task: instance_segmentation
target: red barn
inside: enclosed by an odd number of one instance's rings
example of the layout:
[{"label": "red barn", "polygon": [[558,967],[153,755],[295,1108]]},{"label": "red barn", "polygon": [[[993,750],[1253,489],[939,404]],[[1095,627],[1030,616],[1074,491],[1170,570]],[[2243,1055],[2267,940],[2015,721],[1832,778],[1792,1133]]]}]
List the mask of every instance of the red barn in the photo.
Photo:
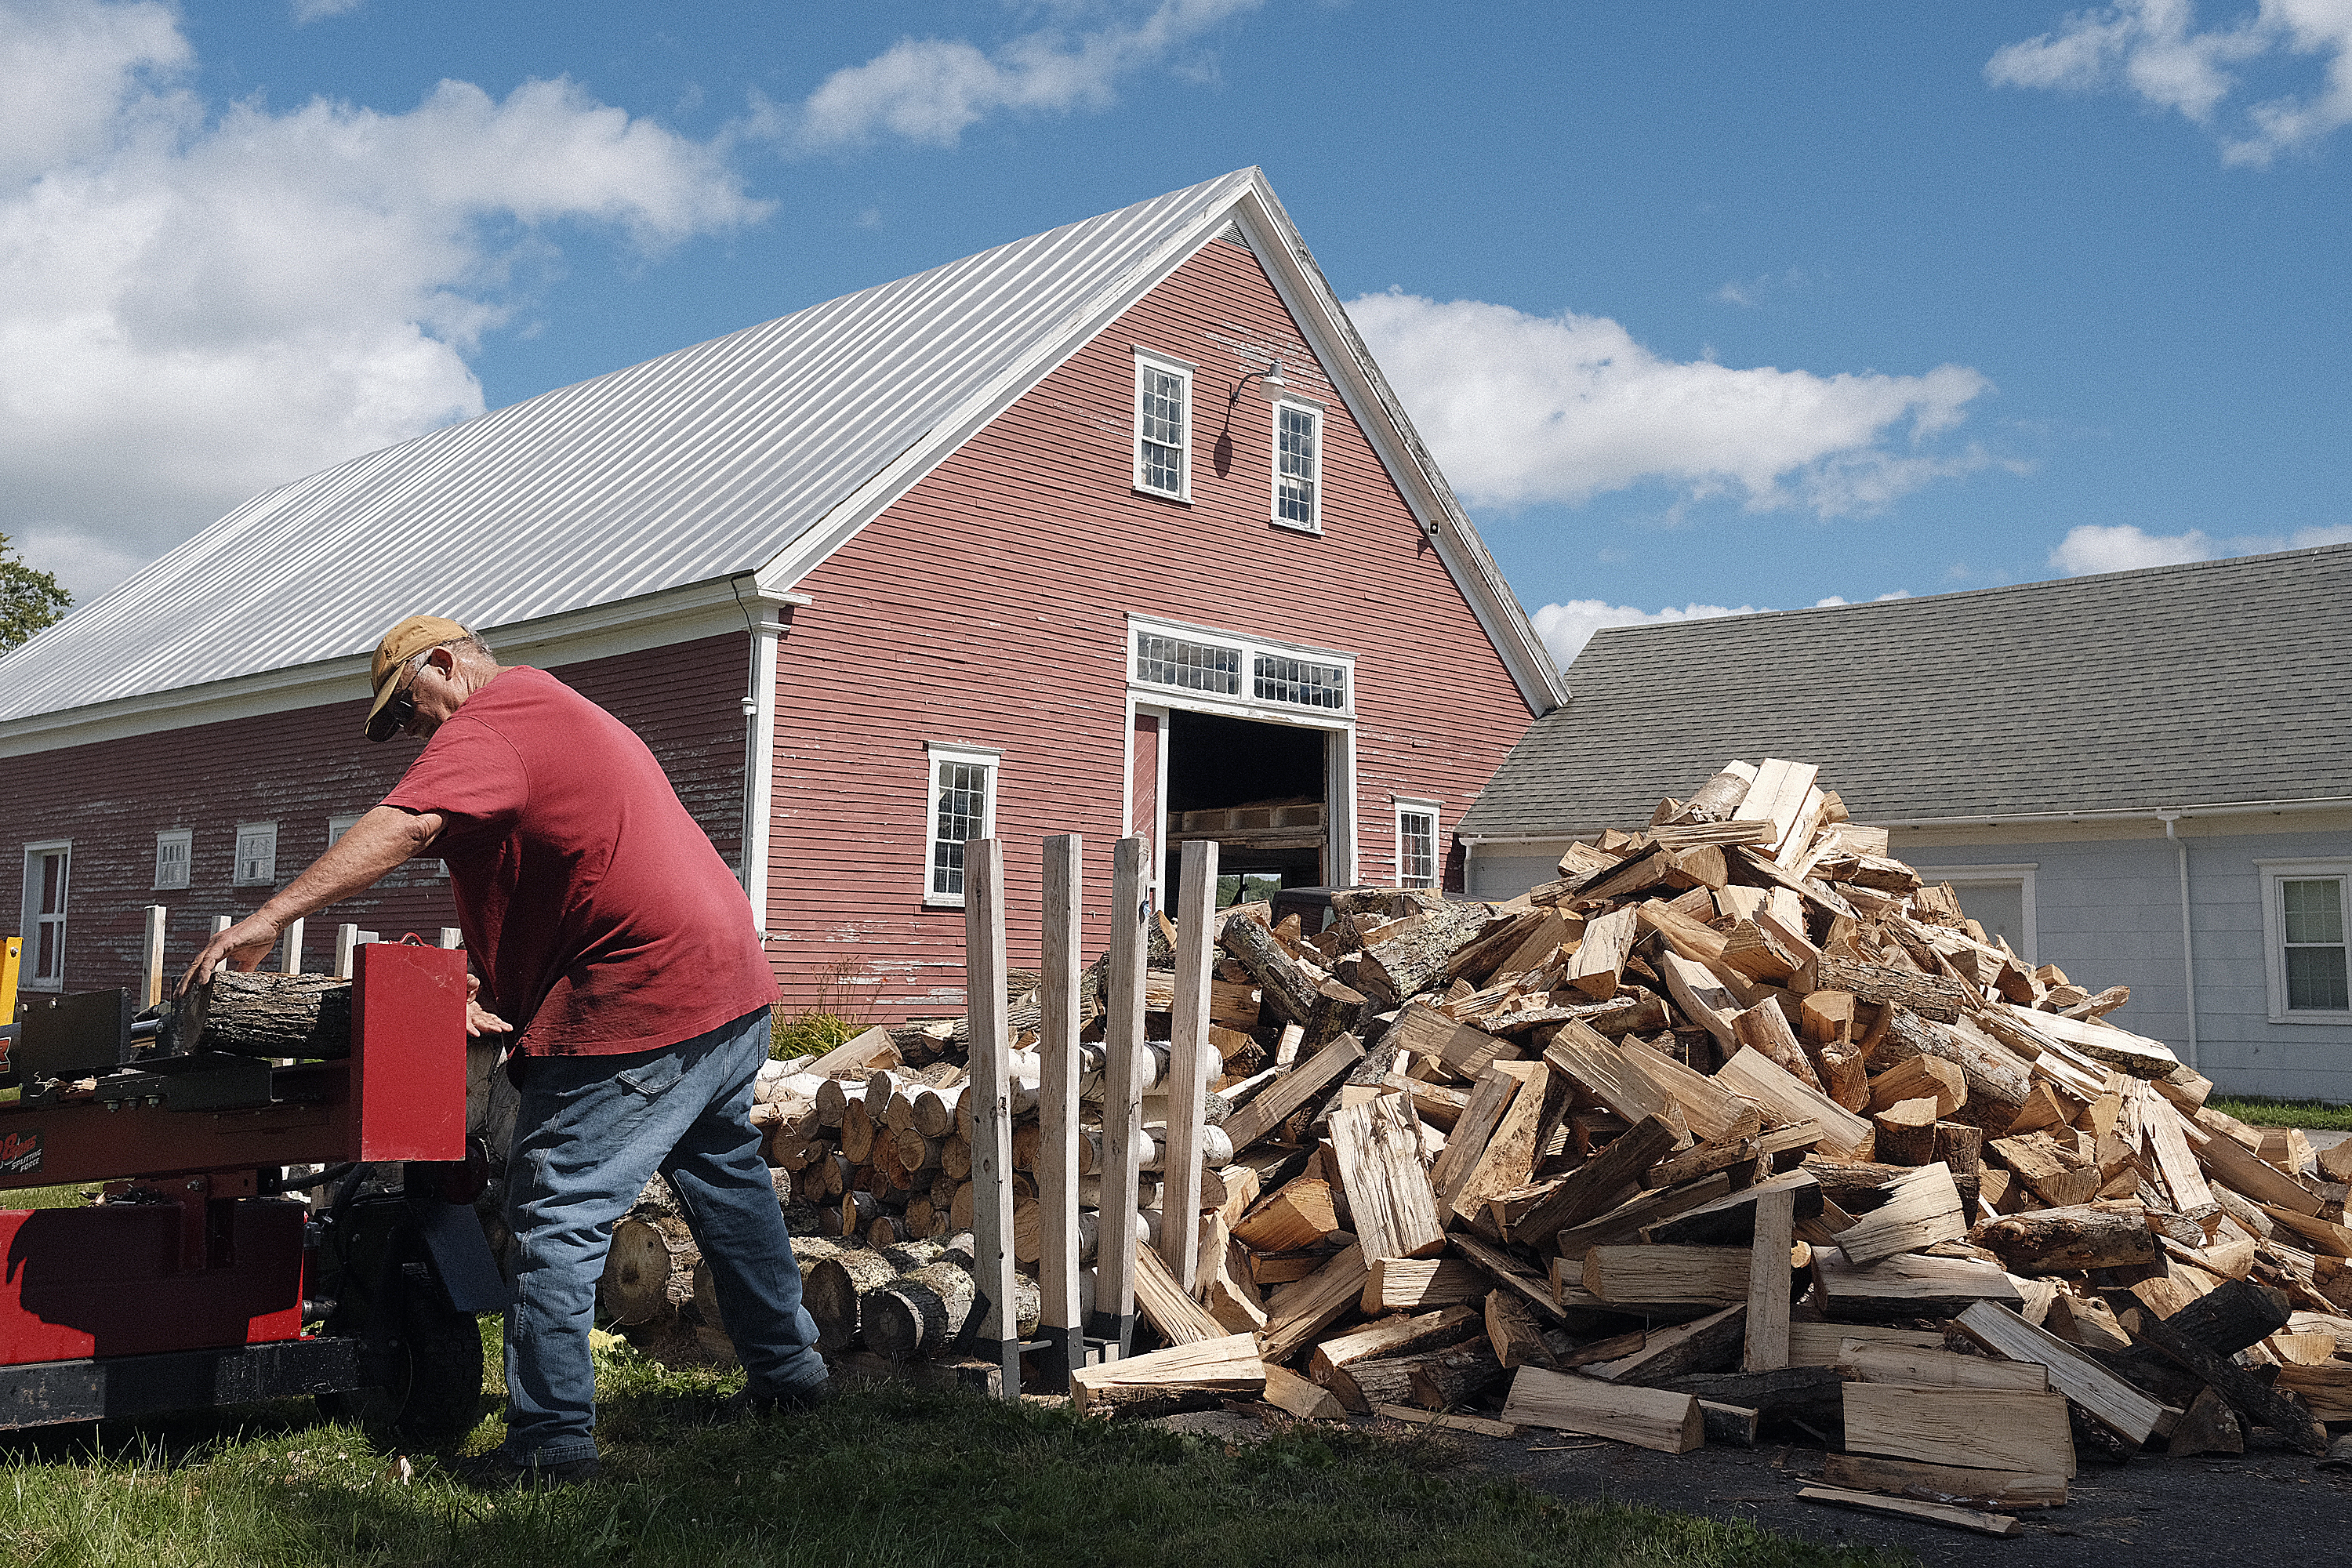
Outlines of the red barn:
[{"label": "red barn", "polygon": [[[80,991],[134,981],[148,904],[170,910],[167,965],[183,964],[215,917],[249,911],[388,789],[415,748],[362,740],[367,649],[395,617],[424,609],[478,628],[504,661],[547,667],[643,732],[759,910],[789,1003],[884,1019],[961,1006],[962,840],[1007,839],[1015,962],[1037,927],[1039,837],[1084,833],[1093,886],[1106,887],[1111,841],[1148,834],[1171,872],[1182,838],[1215,837],[1225,872],[1300,884],[1456,880],[1452,829],[1529,721],[1562,700],[1556,669],[1263,176],[1252,169],[1011,244],[469,420],[271,490],[0,662],[0,792],[24,858],[25,984]],[[306,967],[327,963],[332,922],[427,933],[455,918],[437,864],[419,863],[310,923]]]}]

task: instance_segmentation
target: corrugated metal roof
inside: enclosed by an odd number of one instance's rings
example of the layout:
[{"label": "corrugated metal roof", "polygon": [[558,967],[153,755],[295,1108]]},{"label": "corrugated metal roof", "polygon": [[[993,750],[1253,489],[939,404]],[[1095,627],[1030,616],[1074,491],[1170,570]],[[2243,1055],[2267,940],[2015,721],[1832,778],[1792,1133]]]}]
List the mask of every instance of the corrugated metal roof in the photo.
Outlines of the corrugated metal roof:
[{"label": "corrugated metal roof", "polygon": [[2073,815],[2352,798],[2352,544],[1887,602],[1600,631],[1568,671],[1571,701],[1533,724],[1459,826],[1465,836],[1523,837],[1641,826],[1663,795],[1688,794],[1727,758],[1792,757],[1814,763],[1860,822]]},{"label": "corrugated metal roof", "polygon": [[363,653],[397,614],[425,608],[488,630],[760,569],[971,398],[1031,355],[1212,210],[1226,208],[1259,178],[1244,170],[862,291],[512,405],[336,466],[262,495],[0,661],[0,722]]}]

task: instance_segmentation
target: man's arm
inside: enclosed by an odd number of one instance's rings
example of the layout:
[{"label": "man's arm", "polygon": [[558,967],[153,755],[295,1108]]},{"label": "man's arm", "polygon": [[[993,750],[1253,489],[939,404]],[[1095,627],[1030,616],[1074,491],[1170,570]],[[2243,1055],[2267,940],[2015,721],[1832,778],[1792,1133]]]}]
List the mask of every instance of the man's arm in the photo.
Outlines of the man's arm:
[{"label": "man's arm", "polygon": [[396,867],[433,845],[446,826],[440,814],[379,805],[372,809],[319,858],[250,916],[214,936],[184,973],[174,994],[183,994],[210,978],[215,968],[224,962],[238,971],[255,970],[289,922],[370,887]]}]

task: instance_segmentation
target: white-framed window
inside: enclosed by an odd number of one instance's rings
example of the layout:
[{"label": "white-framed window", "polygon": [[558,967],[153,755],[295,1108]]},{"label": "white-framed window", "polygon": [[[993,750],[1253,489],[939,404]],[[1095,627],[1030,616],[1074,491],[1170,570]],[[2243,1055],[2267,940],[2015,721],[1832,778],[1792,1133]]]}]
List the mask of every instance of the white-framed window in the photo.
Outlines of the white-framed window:
[{"label": "white-framed window", "polygon": [[331,816],[328,819],[326,838],[327,846],[331,847],[353,827],[361,818],[359,815]]},{"label": "white-framed window", "polygon": [[1189,502],[1189,474],[1192,421],[1191,409],[1193,366],[1139,348],[1135,350],[1136,372],[1134,465],[1133,485],[1137,490]]},{"label": "white-framed window", "polygon": [[1407,889],[1435,889],[1441,884],[1444,864],[1439,837],[1440,806],[1435,801],[1393,796],[1396,829],[1398,887]]},{"label": "white-framed window", "polygon": [[993,836],[996,787],[1001,752],[966,746],[927,743],[929,788],[924,903],[929,906],[962,908],[964,901],[964,844]]},{"label": "white-framed window", "polygon": [[278,827],[276,823],[237,825],[232,882],[234,886],[267,886],[275,884]]},{"label": "white-framed window", "polygon": [[1320,533],[1322,409],[1311,404],[1286,398],[1276,402],[1273,411],[1273,448],[1275,454],[1272,502],[1272,522],[1283,527]]},{"label": "white-framed window", "polygon": [[188,887],[193,842],[193,829],[182,829],[160,831],[156,836],[152,889],[181,889]]},{"label": "white-framed window", "polygon": [[2037,963],[2036,862],[1935,867],[1923,865],[1914,868],[1925,884],[1950,883],[1959,900],[1964,916],[1978,922],[1990,940],[2000,938],[2030,967]]},{"label": "white-framed window", "polygon": [[26,844],[22,906],[25,945],[20,984],[27,989],[63,991],[71,850],[71,840],[54,840]]},{"label": "white-framed window", "polygon": [[1194,627],[1130,617],[1129,668],[1134,684],[1226,700],[1238,711],[1251,708],[1299,710],[1335,716],[1352,713],[1353,656],[1244,637]]},{"label": "white-framed window", "polygon": [[2352,1025],[2352,860],[2257,861],[2262,874],[2270,1022]]}]

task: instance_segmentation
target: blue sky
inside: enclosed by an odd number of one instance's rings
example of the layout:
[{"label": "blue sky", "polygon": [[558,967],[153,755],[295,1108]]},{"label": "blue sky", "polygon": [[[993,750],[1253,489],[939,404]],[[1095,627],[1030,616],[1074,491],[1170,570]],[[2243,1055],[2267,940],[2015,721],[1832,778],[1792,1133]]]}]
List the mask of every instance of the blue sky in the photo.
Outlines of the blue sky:
[{"label": "blue sky", "polygon": [[2352,538],[2352,0],[2152,0],[2083,12],[2046,0],[1971,5],[1421,5],[1376,0],[1058,0],[821,5],[577,3],[551,8],[381,0],[163,4],[0,1],[0,531],[87,597],[267,486],[461,416],[1251,163],[1265,167],[1540,626],[1565,655],[1596,625],[1669,613],[1876,598]]}]

